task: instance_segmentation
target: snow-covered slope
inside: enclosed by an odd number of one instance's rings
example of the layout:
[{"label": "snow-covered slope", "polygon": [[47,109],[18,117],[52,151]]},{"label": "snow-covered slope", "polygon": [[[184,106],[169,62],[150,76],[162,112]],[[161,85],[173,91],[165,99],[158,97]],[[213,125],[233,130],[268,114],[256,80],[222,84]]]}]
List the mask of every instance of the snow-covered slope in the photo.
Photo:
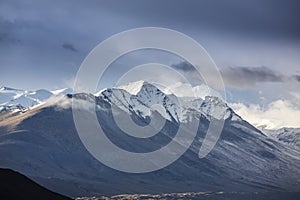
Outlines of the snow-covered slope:
[{"label": "snow-covered slope", "polygon": [[0,87],[0,103],[1,105],[8,102],[13,99],[17,98],[25,93],[25,91],[11,88],[5,87]]},{"label": "snow-covered slope", "polygon": [[204,116],[208,119],[214,118],[217,119],[223,119],[225,120],[230,119],[236,121],[242,121],[242,118],[235,113],[225,102],[218,97],[210,96],[206,96],[204,100],[199,98],[190,100],[182,101],[183,102],[182,111],[182,116],[181,121],[185,122],[190,121],[187,119],[193,116],[199,116],[200,114]]},{"label": "snow-covered slope", "polygon": [[118,87],[116,88],[118,89],[122,89],[133,95],[135,95],[140,91],[143,86],[145,82],[146,81],[141,80],[140,81],[134,82],[129,83],[125,85],[121,85]]},{"label": "snow-covered slope", "polygon": [[278,130],[262,129],[263,133],[264,132],[268,135],[285,144],[293,148],[300,150],[300,128],[291,128],[283,127],[285,128],[277,129]]},{"label": "snow-covered slope", "polygon": [[1,87],[0,90],[0,112],[3,111],[25,111],[29,108],[31,107],[42,103],[49,99],[50,97],[60,95],[64,95],[71,92],[71,90],[66,88],[64,89],[53,91],[49,91],[44,89],[40,89],[36,91],[30,91],[5,87]]},{"label": "snow-covered slope", "polygon": [[[134,93],[132,89],[131,94],[125,90],[121,89],[107,89],[101,92],[100,97],[108,101],[109,102],[114,104],[123,110],[129,112],[134,112],[138,115],[142,117],[150,116],[152,111],[157,111],[165,118],[169,120],[178,122],[179,120],[180,105],[177,99],[174,95],[166,95],[155,86],[146,82],[141,81],[136,84],[134,88]],[[131,84],[131,90],[133,87]]]},{"label": "snow-covered slope", "polygon": [[60,95],[72,94],[73,92],[73,90],[69,88],[62,88],[64,89],[51,90],[50,92],[55,95],[57,96]]}]

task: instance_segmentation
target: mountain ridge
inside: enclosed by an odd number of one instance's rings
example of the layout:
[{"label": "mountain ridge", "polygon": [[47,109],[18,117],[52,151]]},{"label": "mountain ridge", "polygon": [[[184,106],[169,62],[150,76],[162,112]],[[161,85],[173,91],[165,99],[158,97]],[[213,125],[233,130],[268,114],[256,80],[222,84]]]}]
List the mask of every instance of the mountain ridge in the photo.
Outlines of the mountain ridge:
[{"label": "mountain ridge", "polygon": [[[74,94],[58,97],[51,101],[19,115],[8,117],[0,121],[0,166],[15,169],[29,176],[42,185],[54,191],[71,196],[97,196],[130,193],[150,193],[200,191],[220,191],[251,192],[266,191],[270,192],[279,191],[298,191],[300,187],[299,177],[300,159],[300,152],[268,136],[238,116],[218,98],[210,97],[206,99],[194,99],[194,105],[189,102],[183,105],[189,120],[179,121],[168,119],[160,132],[149,138],[138,139],[128,135],[118,128],[112,115],[111,105],[126,105],[119,112],[126,115],[130,114],[139,124],[147,124],[152,115],[142,115],[137,111],[140,109],[129,108],[133,105],[130,98],[145,98],[129,95],[121,89],[107,89],[101,92],[106,95],[95,96],[87,93]],[[114,144],[127,151],[140,153],[154,151],[169,143],[173,138],[178,128],[178,123],[184,123],[187,127],[195,120],[200,122],[195,139],[189,148],[180,158],[170,165],[160,170],[144,174],[130,174],[114,170],[104,165],[91,156],[82,144],[76,131],[74,124],[72,112],[72,103],[76,102],[74,109],[90,109],[83,104],[88,101],[92,105],[96,105],[95,109],[98,120],[107,136]],[[198,153],[209,126],[211,118],[215,116],[214,109],[219,113],[219,109],[223,111],[225,123],[220,139],[213,150],[204,159],[199,159]],[[139,103],[137,108],[149,109],[149,102],[140,102],[136,100],[134,103]],[[159,90],[159,98],[155,98],[154,103],[163,103],[162,94]],[[156,96],[156,89],[147,91]],[[113,97],[115,92],[122,103]],[[220,103],[220,108],[212,108]],[[196,110],[203,105],[203,110]]]}]

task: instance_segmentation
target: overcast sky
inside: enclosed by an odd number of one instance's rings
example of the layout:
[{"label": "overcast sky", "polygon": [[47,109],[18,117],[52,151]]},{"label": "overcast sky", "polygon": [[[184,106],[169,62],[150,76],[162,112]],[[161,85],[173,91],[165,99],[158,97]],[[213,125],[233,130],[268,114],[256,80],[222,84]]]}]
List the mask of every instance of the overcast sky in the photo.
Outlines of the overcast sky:
[{"label": "overcast sky", "polygon": [[[146,1],[142,0],[73,1],[55,0],[48,1],[32,0],[28,1],[0,0],[0,85],[26,89],[31,90],[40,88],[53,89],[70,86],[83,60],[96,45],[112,35],[132,28],[153,26],[169,28],[179,31],[193,38],[205,48],[217,65],[223,77],[227,91],[227,95],[229,103],[235,103],[236,109],[250,109],[251,104],[258,106],[263,111],[269,109],[274,102],[283,101],[287,109],[299,110],[300,94],[300,53],[300,2],[296,0],[253,0],[249,1],[229,0],[205,0],[201,1],[157,0]],[[139,63],[143,57],[145,62],[149,60],[146,51],[129,58],[115,63],[116,65]],[[156,53],[152,53],[151,61],[161,61],[169,65],[176,64]],[[192,73],[193,69],[181,69],[181,71]],[[111,74],[117,74],[117,70],[111,70]],[[109,74],[107,80],[111,80]],[[135,57],[138,61],[133,61]],[[108,85],[108,81],[103,81]]]}]

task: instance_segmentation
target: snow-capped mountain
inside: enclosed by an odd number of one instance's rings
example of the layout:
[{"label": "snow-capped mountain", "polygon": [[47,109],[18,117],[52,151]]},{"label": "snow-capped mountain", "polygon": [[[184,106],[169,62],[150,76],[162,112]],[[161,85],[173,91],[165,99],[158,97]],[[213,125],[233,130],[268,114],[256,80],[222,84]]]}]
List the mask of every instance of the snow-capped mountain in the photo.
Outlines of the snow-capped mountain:
[{"label": "snow-capped mountain", "polygon": [[[219,120],[222,119],[227,120],[225,119],[238,120],[242,120],[242,118],[235,113],[225,102],[218,97],[210,96],[206,96],[204,100],[200,99],[200,98],[184,102],[185,105],[183,109],[183,113],[186,110],[184,109],[189,110],[194,109],[194,111],[197,111],[208,119],[214,118]],[[183,118],[184,119],[192,114],[192,113],[187,114],[189,115],[184,115]]]},{"label": "snow-capped mountain", "polygon": [[[143,82],[139,90],[135,94],[131,94],[125,90],[119,88],[105,89],[97,96],[83,93],[67,95],[18,115],[6,116],[0,120],[0,167],[14,169],[30,177],[40,184],[54,191],[71,196],[97,196],[130,193],[167,193],[193,191],[258,192],[299,191],[300,185],[300,152],[265,134],[238,116],[227,104],[217,97],[196,98],[182,101],[173,95],[166,94],[153,85]],[[83,102],[82,106],[74,109],[83,109],[85,101],[93,102],[96,106],[96,114],[104,132],[113,143],[123,149],[133,152],[150,152],[161,148],[171,141],[176,133],[179,123],[183,125],[185,134],[190,134],[189,125],[195,121],[200,123],[194,141],[186,152],[174,163],[160,170],[143,174],[134,174],[119,172],[104,165],[91,156],[81,142],[75,128],[71,106],[76,101]],[[129,114],[134,117],[138,124],[146,122],[148,117],[152,117],[151,112],[156,111],[160,113],[160,117],[167,118],[166,123],[160,132],[149,138],[135,138],[124,133],[116,124],[112,115],[112,106],[117,106],[122,114]],[[214,149],[203,160],[198,157],[199,150],[212,118],[225,118],[225,124],[220,138]],[[102,152],[109,157],[111,152]]]},{"label": "snow-capped mountain", "polygon": [[127,91],[122,89],[109,89],[102,91],[99,97],[103,98],[109,102],[114,104],[125,111],[129,111],[134,112],[140,116],[145,118],[146,116],[150,116],[152,111],[156,110],[165,118],[171,121],[179,122],[179,115],[178,113],[180,109],[178,101],[174,95],[167,95],[165,94],[152,84],[145,82],[138,82],[142,83],[139,88],[139,91],[135,94],[131,94]]},{"label": "snow-capped mountain", "polygon": [[30,91],[5,87],[0,87],[0,112],[3,111],[25,111],[29,108],[31,107],[42,103],[49,99],[50,97],[58,95],[64,95],[71,92],[71,90],[67,88],[59,90],[53,91],[49,91],[44,89],[40,89],[36,91]]},{"label": "snow-capped mountain", "polygon": [[[199,97],[187,98],[178,97],[173,94],[166,94],[155,86],[154,85],[144,81],[139,81],[137,82],[129,83],[128,85],[120,86],[116,88],[109,89],[105,89],[95,94],[95,96],[98,96],[113,104],[127,112],[133,112],[141,117],[149,117],[153,111],[156,111],[166,119],[171,121],[180,122],[187,122],[191,116],[198,117],[198,119],[201,114],[209,118],[213,117],[217,119],[223,118],[226,119],[234,116],[237,121],[241,118],[232,111],[225,102],[218,97],[210,96],[206,96],[203,100]],[[74,93],[71,89],[67,88],[50,91],[43,89],[35,91],[29,91],[5,87],[0,87],[0,111],[26,111],[31,107],[43,103],[51,97]],[[198,94],[202,96],[206,94],[210,94],[208,89],[203,86],[197,86],[193,88],[198,90]],[[202,87],[203,91],[199,91]]]},{"label": "snow-capped mountain", "polygon": [[[100,92],[102,93],[97,93],[98,96],[105,99],[109,102],[114,104],[118,107],[125,111],[131,111],[142,117],[151,116],[151,111],[156,110],[165,118],[171,121],[173,120],[177,122],[188,122],[191,116],[199,118],[201,114],[208,118],[225,119],[231,118],[235,120],[241,120],[241,118],[236,114],[233,111],[223,100],[218,97],[212,96],[207,96],[203,99],[199,98],[184,98],[178,97],[173,94],[166,94],[154,85],[144,81],[138,81],[127,85],[112,89],[107,89]],[[160,107],[151,107],[155,105],[160,105]],[[197,86],[195,88],[200,89]]]},{"label": "snow-capped mountain", "polygon": [[264,129],[261,130],[264,132],[268,135],[285,144],[293,148],[300,150],[300,128],[289,128],[285,127],[276,130]]}]

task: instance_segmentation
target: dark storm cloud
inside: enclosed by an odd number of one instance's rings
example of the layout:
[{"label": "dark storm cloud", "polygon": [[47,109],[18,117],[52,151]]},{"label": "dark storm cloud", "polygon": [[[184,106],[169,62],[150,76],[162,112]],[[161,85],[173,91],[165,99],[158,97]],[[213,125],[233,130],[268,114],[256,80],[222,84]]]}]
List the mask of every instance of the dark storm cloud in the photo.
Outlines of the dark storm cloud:
[{"label": "dark storm cloud", "polygon": [[[0,30],[8,28],[12,30],[14,39],[10,41],[26,39],[26,36],[34,36],[38,39],[43,39],[45,44],[49,39],[62,40],[67,38],[70,43],[83,39],[87,43],[98,42],[114,33],[131,28],[143,26],[160,26],[170,28],[181,31],[187,31],[192,30],[202,32],[210,31],[221,33],[227,32],[236,35],[273,38],[271,37],[282,36],[286,38],[295,38],[300,39],[300,13],[298,9],[300,5],[300,1],[286,0],[255,0],[247,2],[236,0],[229,0],[225,1],[221,0],[201,1],[192,0],[187,2],[179,0],[168,0],[164,1],[156,0],[149,1],[131,0],[118,1],[114,0],[106,1],[77,1],[74,3],[65,0],[59,1],[56,4],[51,1],[32,1],[28,2],[13,0],[11,1],[0,1],[0,17],[8,20],[9,25],[0,23]],[[6,35],[0,35],[3,41]],[[9,29],[7,35],[11,35]],[[89,46],[84,49],[92,49]]]},{"label": "dark storm cloud", "polygon": [[19,43],[20,41],[20,39],[16,38],[11,34],[13,32],[11,32],[14,26],[14,24],[13,23],[6,20],[4,20],[0,18],[0,43]]},{"label": "dark storm cloud", "polygon": [[[22,1],[3,1],[0,4],[4,10],[3,15],[8,18],[17,18],[23,20],[34,20],[39,21],[49,28],[62,29],[62,25],[67,29],[72,26],[77,28],[77,24],[81,24],[76,31],[83,32],[86,30],[93,31],[98,25],[102,33],[114,33],[113,29],[125,30],[129,28],[140,26],[161,26],[173,28],[183,31],[190,28],[194,30],[203,31],[216,31],[233,33],[237,35],[258,36],[270,37],[277,36],[282,36],[300,39],[300,12],[298,12],[300,5],[300,1],[292,0],[255,0],[249,1],[229,0],[225,1],[221,0],[200,1],[194,0],[184,2],[181,0],[154,0],[150,1],[130,0],[116,1],[118,0],[102,1],[77,1],[75,2],[63,0],[57,2],[60,8],[52,1],[33,1],[29,3],[25,3]],[[72,32],[66,30],[60,35],[72,38],[76,32]],[[5,9],[8,7],[14,10]],[[112,23],[115,19],[117,23]],[[20,12],[15,14],[13,11]]]},{"label": "dark storm cloud", "polygon": [[[88,1],[80,0],[75,2],[64,0],[43,1],[1,0],[0,5],[0,58],[1,70],[7,73],[0,73],[0,80],[17,87],[37,87],[50,87],[71,74],[75,74],[85,56],[100,42],[112,35],[128,29],[147,26],[157,26],[169,28],[184,32],[200,42],[207,41],[207,47],[214,49],[221,49],[219,45],[226,39],[226,34],[236,38],[241,37],[246,40],[250,37],[259,42],[280,37],[293,42],[300,39],[300,14],[298,10],[300,1],[284,0],[280,1],[276,0],[255,0],[249,1],[229,0],[225,1],[221,0],[200,1],[194,0],[189,1],[175,0],[154,0],[150,1],[130,0],[119,1],[115,0],[92,0]],[[223,40],[215,46],[209,43],[209,38],[216,38]],[[25,81],[24,77],[31,77],[34,71],[36,78]],[[189,66],[182,66],[184,71],[190,71]],[[50,81],[45,81],[44,72]],[[77,54],[67,52],[77,50]],[[66,66],[71,64],[76,67],[72,68]],[[16,80],[19,73],[18,86]],[[233,54],[231,60],[236,60]],[[26,73],[21,75],[20,71]],[[232,41],[239,44],[239,41]],[[234,62],[227,65],[238,63]]]},{"label": "dark storm cloud", "polygon": [[[221,68],[219,69],[222,76],[224,82],[227,86],[242,87],[249,87],[254,86],[258,83],[263,82],[284,82],[288,80],[286,76],[281,73],[264,66],[256,67],[252,67],[244,66],[242,67],[238,66],[236,67],[227,67]],[[175,64],[171,66],[172,68],[177,69],[183,72],[187,75],[189,79],[195,78],[196,74],[196,70],[195,69],[192,65],[187,62],[180,62],[182,63]],[[298,77],[295,75],[291,77],[298,78],[299,78],[300,81],[300,76]]]},{"label": "dark storm cloud", "polygon": [[186,72],[195,71],[195,70],[194,66],[187,62],[179,62],[181,63],[171,65],[172,68],[180,70],[184,72]]},{"label": "dark storm cloud", "polygon": [[75,52],[79,52],[78,51],[73,45],[68,43],[64,43],[63,45],[62,43],[62,47],[67,50]]},{"label": "dark storm cloud", "polygon": [[285,77],[280,73],[269,68],[264,66],[260,66],[262,67],[227,67],[220,70],[221,74],[224,80],[225,84],[234,86],[238,87],[253,86],[260,82],[283,82],[285,81]]},{"label": "dark storm cloud", "polygon": [[[47,25],[41,22],[36,20],[32,20],[24,19],[19,18],[12,20],[5,19],[0,17],[0,42],[4,42],[11,45],[18,43],[21,43],[31,48],[35,48],[39,49],[44,46],[53,43],[54,39],[60,34],[55,34]],[[19,46],[15,47],[18,48]]]},{"label": "dark storm cloud", "polygon": [[300,82],[300,75],[293,75],[293,77],[296,81]]},{"label": "dark storm cloud", "polygon": [[184,3],[180,0],[164,1],[157,0],[145,1],[134,0],[130,1],[130,6],[121,6],[129,2],[123,1],[120,5],[120,1],[112,1],[104,3],[104,7],[114,13],[126,16],[136,20],[142,20],[151,24],[166,24],[170,27],[174,27],[179,28],[189,26],[200,31],[207,30],[226,32],[256,37],[259,36],[269,37],[278,36],[291,37],[299,39],[300,33],[300,12],[299,14],[300,1],[292,0],[258,0],[248,1],[232,0],[188,1]]}]

